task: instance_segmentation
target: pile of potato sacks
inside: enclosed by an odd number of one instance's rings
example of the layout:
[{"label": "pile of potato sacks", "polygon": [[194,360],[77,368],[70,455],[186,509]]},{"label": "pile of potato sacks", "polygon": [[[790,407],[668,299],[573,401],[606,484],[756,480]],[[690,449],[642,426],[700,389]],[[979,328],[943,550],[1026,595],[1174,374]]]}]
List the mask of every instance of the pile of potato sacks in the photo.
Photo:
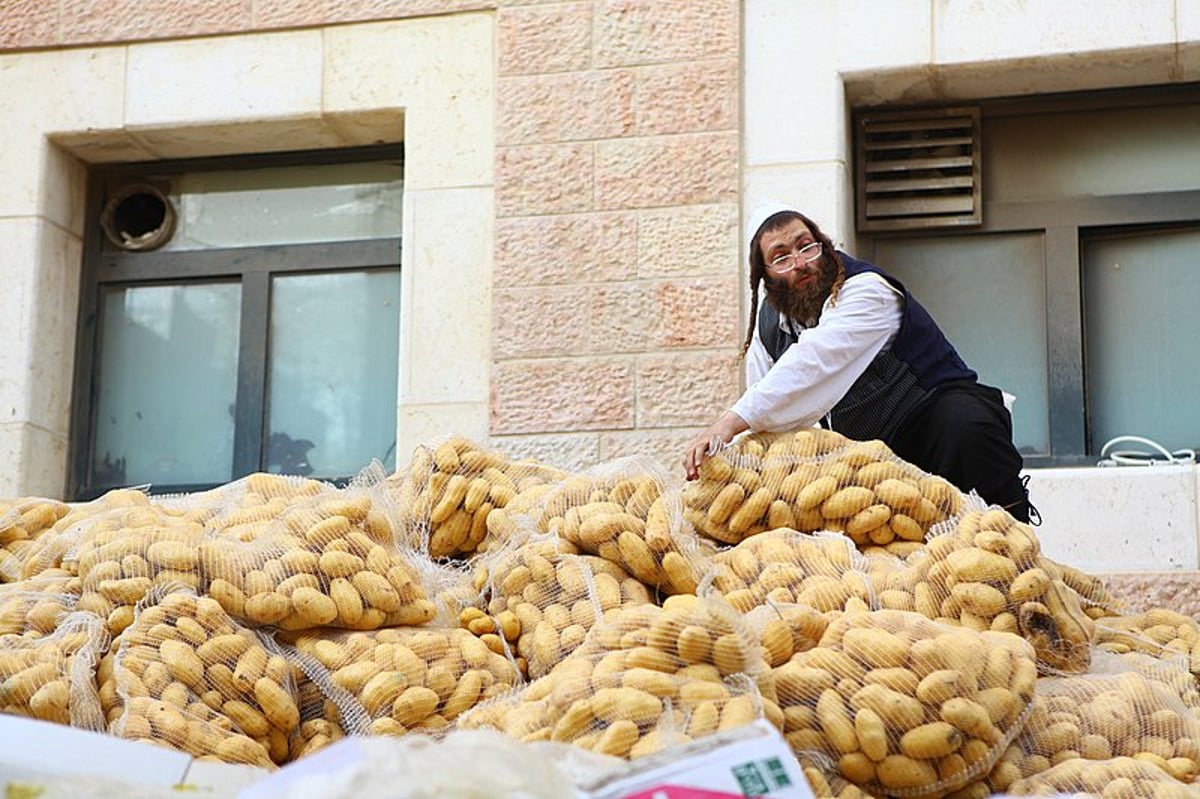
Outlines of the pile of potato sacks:
[{"label": "pile of potato sacks", "polygon": [[1200,763],[1200,624],[1165,608],[1124,616],[1098,580],[1044,556],[1029,526],[895,457],[885,445],[813,430],[744,436],[703,464],[699,480],[688,483],[647,458],[621,458],[572,474],[454,438],[418,447],[405,467],[390,475],[374,464],[344,488],[300,477],[254,474],[204,493],[162,498],[123,488],[81,505],[34,497],[0,502],[0,710],[176,748],[197,757],[272,768],[299,759],[347,735],[441,735],[452,729],[494,728],[523,741],[555,741],[630,760],[763,718],[781,730],[819,796],[964,797],[1078,792],[1113,797],[1189,794]]}]

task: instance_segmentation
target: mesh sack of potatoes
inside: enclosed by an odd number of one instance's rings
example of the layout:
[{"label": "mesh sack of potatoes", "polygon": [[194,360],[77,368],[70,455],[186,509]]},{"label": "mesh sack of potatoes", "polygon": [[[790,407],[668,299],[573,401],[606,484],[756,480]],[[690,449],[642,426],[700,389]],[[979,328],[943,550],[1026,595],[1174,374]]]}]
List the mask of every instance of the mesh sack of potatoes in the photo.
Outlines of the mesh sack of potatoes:
[{"label": "mesh sack of potatoes", "polygon": [[1033,776],[1014,781],[1007,790],[1009,796],[1053,796],[1098,797],[1105,799],[1194,799],[1200,795],[1200,788],[1180,782],[1153,763],[1128,757],[1117,757],[1106,760],[1069,759]]},{"label": "mesh sack of potatoes", "polygon": [[1200,680],[1200,625],[1192,618],[1166,608],[1153,608],[1140,613],[1099,618],[1095,621],[1093,639],[1097,648],[1112,653],[1139,653],[1155,657],[1180,657],[1186,660],[1188,672]]},{"label": "mesh sack of potatoes", "polygon": [[917,597],[921,596],[924,603],[921,608],[922,614],[928,617],[939,610],[929,587],[926,583],[926,569],[922,568],[927,556],[923,547],[905,557],[898,557],[885,551],[864,551],[860,567],[867,577],[868,584],[873,588],[874,609],[900,610],[918,612]]},{"label": "mesh sack of potatoes", "polygon": [[508,528],[499,525],[489,536],[488,517],[493,510],[505,508],[516,496],[537,486],[562,480],[566,475],[560,470],[528,460],[514,460],[495,450],[488,449],[466,438],[456,436],[443,441],[420,446],[414,450],[408,469],[387,478],[387,489],[395,496],[402,534],[419,549],[434,558],[455,557],[486,549],[503,536]]},{"label": "mesh sack of potatoes", "polygon": [[521,565],[522,551],[528,548],[530,554],[539,554],[545,556],[582,554],[578,547],[555,536],[534,533],[523,528],[511,538],[497,544],[487,552],[478,552],[465,560],[441,560],[434,565],[442,576],[435,598],[439,614],[435,623],[439,626],[461,626],[472,630],[495,652],[508,653],[504,646],[515,642],[510,638],[502,641],[506,634],[515,632],[510,621],[503,629],[494,618],[490,624],[477,620],[485,616],[490,618],[489,604],[496,595],[496,589],[509,570]]},{"label": "mesh sack of potatoes", "polygon": [[424,624],[436,617],[434,570],[429,560],[395,542],[386,495],[375,486],[356,482],[342,490],[314,481],[257,473],[226,487],[225,508],[205,508],[205,540],[190,553],[202,578],[200,589],[217,600],[230,615],[249,624],[293,630],[331,626],[349,629],[375,629],[383,626]]},{"label": "mesh sack of potatoes", "polygon": [[1119,673],[1074,675],[1063,677],[1044,677],[1038,680],[1035,700],[1024,728],[1012,744],[1024,756],[1018,763],[1022,777],[1037,773],[1037,769],[1073,759],[1104,760],[1115,757],[1130,757],[1151,762],[1178,779],[1189,783],[1196,775],[1200,750],[1200,718],[1186,706],[1172,685],[1141,672],[1128,671]]},{"label": "mesh sack of potatoes", "polygon": [[24,563],[36,540],[48,531],[70,511],[70,507],[59,500],[35,497],[26,497],[12,500],[0,500],[0,582],[10,582],[18,580],[24,575]]},{"label": "mesh sack of potatoes", "polygon": [[197,596],[187,585],[154,589],[138,607],[132,624],[114,641],[111,659],[101,668],[101,697],[112,733],[125,738],[152,742],[186,752],[198,758],[268,767],[286,762],[300,723],[296,672],[269,636],[239,624],[211,597]]},{"label": "mesh sack of potatoes", "polygon": [[[526,526],[535,532],[557,535],[584,551],[614,563],[651,588],[667,595],[692,593],[709,567],[713,546],[699,537],[684,520],[678,482],[659,463],[646,457],[629,456],[601,464],[542,489],[525,512]],[[520,523],[510,511],[509,522]]]},{"label": "mesh sack of potatoes", "polygon": [[85,612],[74,612],[60,618],[55,631],[46,635],[0,635],[0,713],[20,715],[96,731],[105,729],[97,682],[97,665],[110,640],[101,618]]},{"label": "mesh sack of potatoes", "polygon": [[460,613],[459,624],[479,637],[494,652],[513,657],[523,676],[535,679],[543,676],[581,644],[588,632],[607,614],[625,606],[651,604],[651,597],[645,585],[611,562],[598,557],[570,553],[571,544],[553,536],[539,536],[485,555],[478,566],[480,594],[485,604],[481,607],[465,607]]},{"label": "mesh sack of potatoes", "polygon": [[[411,731],[432,735],[443,734],[460,715],[476,705],[510,691],[520,679],[513,661],[492,651],[470,631],[460,628],[409,628],[397,627],[361,632],[311,631],[284,635],[283,640],[297,652],[321,665],[324,674],[308,673],[309,679],[331,698],[344,719],[366,718],[364,733],[375,735],[402,735]],[[335,690],[346,692],[353,704],[337,698]]]},{"label": "mesh sack of potatoes", "polygon": [[1127,610],[1125,601],[1113,595],[1100,577],[1086,573],[1079,569],[1053,560],[1043,553],[1040,557],[1040,565],[1053,579],[1061,581],[1069,590],[1075,594],[1085,615],[1094,620],[1098,620],[1123,615]]},{"label": "mesh sack of potatoes", "polygon": [[713,556],[712,588],[734,607],[745,612],[768,603],[798,603],[823,611],[843,611],[868,610],[874,607],[873,591],[864,569],[865,561],[851,541],[841,534],[831,533],[807,534],[784,528],[756,535]]},{"label": "mesh sack of potatoes", "polygon": [[[875,581],[889,590],[911,590],[912,610],[935,620],[981,630],[1016,633],[1027,639],[1037,652],[1039,667],[1045,673],[1081,673],[1088,669],[1093,621],[1083,611],[1077,594],[1054,576],[1053,566],[1040,557],[1040,544],[1028,525],[1018,522],[1003,510],[995,507],[985,510],[969,510],[931,535],[923,550],[907,557],[905,565],[916,573]],[[891,594],[889,600],[906,604],[906,600]]]},{"label": "mesh sack of potatoes", "polygon": [[291,645],[281,644],[280,649],[304,676],[298,683],[298,706],[300,714],[300,724],[296,735],[291,738],[290,762],[312,754],[350,735],[363,735],[371,720],[361,706],[349,693],[329,683],[321,684],[321,680],[329,671],[313,658],[299,654]]},{"label": "mesh sack of potatoes", "polygon": [[881,440],[857,442],[830,431],[813,428],[790,433],[745,435],[701,464],[700,479],[686,488],[683,495],[686,517],[702,534],[731,545],[766,530],[788,527],[804,532],[823,530],[846,533],[858,546],[890,547],[897,554],[906,554],[923,540],[930,527],[962,511],[968,499],[945,479],[933,476],[898,458]]},{"label": "mesh sack of potatoes", "polygon": [[14,583],[0,585],[0,635],[22,635],[33,638],[51,634],[57,629],[60,619],[75,608],[79,597],[77,578],[64,574],[39,577]]},{"label": "mesh sack of potatoes", "polygon": [[[793,656],[818,646],[828,627],[842,615],[840,611],[820,611],[812,607],[800,604],[782,604],[772,602],[768,605],[757,607],[744,614],[743,618],[754,639],[760,643],[763,657],[769,668],[775,669],[789,662]],[[771,681],[767,679],[765,691],[767,696],[774,697],[771,691]]]},{"label": "mesh sack of potatoes", "polygon": [[1194,712],[1200,711],[1200,687],[1191,671],[1190,657],[1182,654],[1165,651],[1157,655],[1137,651],[1111,652],[1097,646],[1092,651],[1089,674],[1094,675],[1134,672],[1163,684],[1188,708]]},{"label": "mesh sack of potatoes", "polygon": [[[298,652],[287,644],[278,644],[278,651],[267,644],[273,654],[282,654],[293,666],[293,676],[296,681],[296,698],[300,722],[297,731],[288,738],[289,745],[288,762],[313,753],[349,735],[365,735],[370,720],[364,709],[350,694],[328,682],[328,670],[316,660]],[[112,717],[119,716],[119,701],[115,690],[116,684],[112,677],[112,661],[116,653],[110,653],[102,663],[102,697],[107,714],[116,706],[118,713]]]},{"label": "mesh sack of potatoes", "polygon": [[[1025,728],[1009,746],[983,783],[982,789],[989,793],[1005,793],[1014,781],[1040,773],[1069,758],[1102,759],[1129,754],[1156,762],[1162,757],[1172,773],[1185,778],[1198,760],[1200,742],[1193,737],[1197,690],[1183,657],[1155,657],[1138,653],[1116,654],[1098,649],[1092,653],[1091,672],[1060,678],[1040,678]],[[1163,732],[1181,733],[1167,747],[1162,740],[1145,740],[1143,720]]]},{"label": "mesh sack of potatoes", "polygon": [[6,573],[4,578],[8,580],[35,577],[45,572],[61,569],[77,575],[74,558],[79,547],[93,532],[96,517],[111,516],[113,512],[123,509],[151,508],[153,503],[145,492],[134,489],[114,489],[91,501],[70,506],[69,511],[34,539],[21,552],[12,563],[13,569],[20,568],[20,574]]},{"label": "mesh sack of potatoes", "polygon": [[798,653],[770,673],[784,718],[784,734],[794,751],[816,750],[835,760],[840,775],[872,794],[900,796],[935,796],[951,792],[986,773],[1020,729],[1034,694],[1036,671],[1032,650],[1019,637],[939,624],[917,614],[900,611],[848,613],[831,622],[817,647]]},{"label": "mesh sack of potatoes", "polygon": [[199,549],[205,539],[205,532],[200,524],[158,506],[148,505],[119,507],[95,513],[76,527],[77,543],[62,564],[78,573],[80,595],[76,608],[96,614],[105,620],[111,634],[116,636],[133,622],[136,605],[156,587],[183,585],[200,590],[204,581],[198,567]]},{"label": "mesh sack of potatoes", "polygon": [[523,741],[549,740],[573,744],[594,752],[628,758],[644,757],[673,744],[686,742],[765,717],[781,721],[777,705],[760,695],[756,682],[767,672],[760,644],[739,615],[728,603],[687,595],[673,595],[661,605],[630,606],[615,611],[589,633],[583,645],[544,676],[512,694],[480,706],[460,720],[460,728],[491,727]]},{"label": "mesh sack of potatoes", "polygon": [[823,752],[811,750],[805,750],[794,753],[814,797],[818,799],[870,799],[871,795],[865,792],[855,784],[847,780],[838,772],[836,762]]}]

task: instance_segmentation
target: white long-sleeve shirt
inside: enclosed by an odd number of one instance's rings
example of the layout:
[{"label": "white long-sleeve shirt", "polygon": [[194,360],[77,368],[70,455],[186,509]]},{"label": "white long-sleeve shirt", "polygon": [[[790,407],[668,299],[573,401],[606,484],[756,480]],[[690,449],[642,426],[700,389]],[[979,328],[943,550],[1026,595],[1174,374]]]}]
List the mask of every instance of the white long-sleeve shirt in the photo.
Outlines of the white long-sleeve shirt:
[{"label": "white long-sleeve shirt", "polygon": [[746,381],[748,388],[731,410],[747,422],[751,430],[761,432],[779,432],[812,426],[836,405],[877,355],[892,344],[899,330],[903,312],[903,294],[876,273],[862,273],[846,279],[840,290],[836,306],[826,301],[818,325],[806,330],[780,313],[780,328],[799,330],[798,340],[775,362],[765,349],[756,324],[746,360]]}]

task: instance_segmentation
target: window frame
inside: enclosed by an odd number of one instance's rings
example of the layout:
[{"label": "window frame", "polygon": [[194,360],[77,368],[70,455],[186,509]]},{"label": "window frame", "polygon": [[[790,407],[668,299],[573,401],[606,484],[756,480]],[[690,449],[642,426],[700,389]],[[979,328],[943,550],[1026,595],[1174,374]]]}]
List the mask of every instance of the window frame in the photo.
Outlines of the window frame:
[{"label": "window frame", "polygon": [[[241,302],[234,421],[234,450],[230,480],[265,469],[271,279],[276,275],[401,269],[401,236],[373,239],[178,251],[108,252],[99,221],[106,190],[115,183],[136,179],[150,181],[181,174],[208,171],[395,160],[403,163],[403,145],[383,146],[133,163],[98,166],[89,170],[70,423],[67,496],[77,501],[91,499],[114,487],[90,484],[100,359],[99,320],[101,295],[106,288],[122,286],[176,285],[191,282],[229,280],[241,283]],[[183,493],[212,488],[220,483],[155,485],[150,487],[154,494]]]}]

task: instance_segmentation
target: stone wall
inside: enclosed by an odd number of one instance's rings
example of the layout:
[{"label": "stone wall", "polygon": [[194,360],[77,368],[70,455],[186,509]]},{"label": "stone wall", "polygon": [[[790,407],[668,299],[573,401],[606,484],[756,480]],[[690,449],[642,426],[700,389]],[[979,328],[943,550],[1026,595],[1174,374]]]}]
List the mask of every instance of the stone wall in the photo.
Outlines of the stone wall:
[{"label": "stone wall", "polygon": [[495,446],[573,468],[627,454],[648,453],[674,465],[690,432],[732,402],[739,390],[737,343],[742,335],[738,251],[740,163],[740,4],[735,0],[490,0],[207,0],[195,4],[169,0],[19,0],[6,8],[0,51],[194,37],[491,9],[497,15],[495,209],[490,436]]},{"label": "stone wall", "polygon": [[497,216],[493,318],[492,439],[505,450],[576,468],[627,454],[646,453],[674,465],[691,430],[731,403],[739,389],[736,345],[740,336],[738,245],[739,213],[739,3],[734,0],[587,0],[583,2],[502,3],[498,11]]},{"label": "stone wall", "polygon": [[55,3],[44,0],[4,0],[3,23],[0,27],[0,50],[22,50],[252,32],[411,17],[496,7],[495,0],[64,0]]},{"label": "stone wall", "polygon": [[1125,610],[1130,613],[1137,613],[1153,608],[1167,608],[1200,620],[1200,571],[1163,572],[1112,573],[1099,575],[1113,596],[1123,602]]}]

